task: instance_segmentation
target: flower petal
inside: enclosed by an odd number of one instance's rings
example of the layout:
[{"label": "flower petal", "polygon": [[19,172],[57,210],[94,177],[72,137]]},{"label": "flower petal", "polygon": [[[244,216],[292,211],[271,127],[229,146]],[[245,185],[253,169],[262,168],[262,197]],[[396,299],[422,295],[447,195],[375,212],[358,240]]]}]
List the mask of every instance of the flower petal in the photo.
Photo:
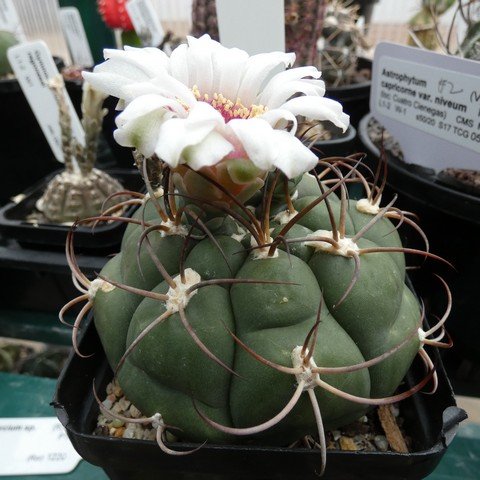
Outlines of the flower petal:
[{"label": "flower petal", "polygon": [[117,116],[116,121],[117,126],[120,127],[127,123],[135,120],[140,117],[147,115],[156,110],[162,109],[166,109],[175,114],[184,114],[184,107],[175,100],[156,95],[151,94],[149,95],[144,95],[131,102],[121,114]]},{"label": "flower petal", "polygon": [[237,48],[232,48],[228,49],[222,46],[219,48],[213,48],[212,53],[213,81],[211,92],[205,92],[211,94],[218,93],[235,102],[247,61],[249,57],[246,52]]},{"label": "flower petal", "polygon": [[184,161],[194,170],[198,170],[204,167],[215,165],[231,152],[234,148],[232,144],[225,139],[222,135],[214,131],[205,137],[205,139],[198,144],[185,148],[183,152]]},{"label": "flower petal", "polygon": [[135,83],[135,80],[125,78],[124,76],[113,73],[98,73],[86,72],[82,72],[84,80],[91,84],[96,89],[106,94],[119,98],[121,98],[123,87],[129,84]]},{"label": "flower petal", "polygon": [[286,67],[292,65],[295,61],[295,53],[272,52],[259,54],[253,56],[248,59],[245,65],[245,71],[241,80],[238,91],[233,99],[239,98],[245,105],[254,103],[261,90],[264,83],[279,66]]},{"label": "flower petal", "polygon": [[279,108],[288,110],[295,115],[302,115],[309,119],[320,120],[328,120],[344,131],[348,128],[349,122],[349,116],[343,112],[342,105],[337,101],[323,97],[302,96],[302,97],[294,98],[288,101]]},{"label": "flower petal", "polygon": [[170,56],[170,72],[173,77],[185,85],[189,87],[189,68],[187,60],[187,56],[188,44],[182,44],[175,48]]},{"label": "flower petal", "polygon": [[[308,66],[291,69],[278,73],[268,82],[259,98],[259,103],[270,106],[270,98],[291,82],[298,81],[306,77],[312,77],[315,79],[320,79],[321,73],[316,67]],[[318,82],[319,92],[324,88],[323,82]],[[280,105],[271,104],[271,107],[274,108]]]},{"label": "flower petal", "polygon": [[125,46],[125,50],[107,49],[104,50],[104,56],[107,61],[99,65],[106,65],[113,61],[114,62],[123,65],[135,67],[141,70],[147,77],[151,78],[160,73],[167,71],[170,61],[168,56],[163,52],[156,48],[137,48]]},{"label": "flower petal", "polygon": [[232,120],[227,124],[227,128],[236,138],[240,142],[248,157],[258,168],[265,171],[271,169],[273,164],[273,160],[276,155],[276,150],[275,146],[271,140],[271,134],[273,130],[270,124],[265,120],[258,118],[245,120],[241,119]]},{"label": "flower petal", "polygon": [[290,111],[283,109],[275,109],[271,110],[268,110],[260,116],[258,117],[268,122],[274,129],[277,128],[283,130],[285,130],[289,123],[293,124],[292,128],[289,131],[290,134],[295,135],[298,126],[298,122],[296,117]]},{"label": "flower petal", "polygon": [[179,81],[168,74],[162,72],[162,74],[153,79],[146,82],[131,83],[123,87],[120,92],[123,99],[125,99],[127,103],[142,95],[151,94],[157,94],[165,97],[179,100],[188,106],[192,106],[197,102],[191,90]]},{"label": "flower petal", "polygon": [[277,148],[277,154],[274,159],[273,164],[285,174],[289,178],[293,178],[311,170],[316,166],[318,159],[316,155],[310,150],[298,139],[289,133],[284,131],[277,130],[273,130],[271,134],[274,142]]},{"label": "flower petal", "polygon": [[121,145],[127,147],[133,147],[137,149],[146,157],[151,157],[154,153],[159,131],[162,124],[170,114],[164,109],[157,109],[146,114],[131,121],[124,123],[121,127],[114,131],[114,139]]},{"label": "flower petal", "polygon": [[220,113],[208,104],[204,102],[198,102],[189,110],[189,115],[186,119],[173,118],[162,124],[159,133],[155,153],[164,161],[172,167],[176,167],[180,163],[184,149],[191,146],[196,145],[204,140],[215,128],[222,129],[224,126],[224,121]]},{"label": "flower petal", "polygon": [[291,81],[277,87],[275,91],[271,93],[270,97],[263,103],[269,108],[276,108],[283,104],[293,96],[299,93],[302,93],[306,95],[316,97],[314,96],[322,97],[325,92],[325,86],[323,81],[315,80],[316,84],[307,80],[299,80],[297,81]]}]

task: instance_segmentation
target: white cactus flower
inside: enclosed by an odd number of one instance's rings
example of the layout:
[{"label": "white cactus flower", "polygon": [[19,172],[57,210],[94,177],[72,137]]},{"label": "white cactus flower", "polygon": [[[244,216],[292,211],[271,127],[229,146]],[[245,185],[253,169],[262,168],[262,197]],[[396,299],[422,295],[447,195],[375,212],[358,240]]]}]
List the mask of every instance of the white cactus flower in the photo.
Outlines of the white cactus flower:
[{"label": "white cactus flower", "polygon": [[325,90],[324,82],[319,80],[321,73],[314,66],[285,69],[294,63],[296,54],[277,52],[249,56],[246,52],[236,48],[227,49],[206,35],[198,39],[188,36],[188,44],[178,46],[169,57],[158,49],[125,47],[125,50],[105,50],[106,61],[95,68],[93,73],[84,72],[84,78],[97,89],[119,98],[123,111],[117,118],[117,129],[114,134],[119,145],[137,148],[146,158],[155,154],[173,168],[186,163],[195,170],[215,165],[225,159],[248,159],[262,172],[278,167],[289,179],[310,170],[316,165],[317,157],[295,137],[298,114],[319,121],[330,121],[345,131],[350,121],[338,102],[323,97]]}]

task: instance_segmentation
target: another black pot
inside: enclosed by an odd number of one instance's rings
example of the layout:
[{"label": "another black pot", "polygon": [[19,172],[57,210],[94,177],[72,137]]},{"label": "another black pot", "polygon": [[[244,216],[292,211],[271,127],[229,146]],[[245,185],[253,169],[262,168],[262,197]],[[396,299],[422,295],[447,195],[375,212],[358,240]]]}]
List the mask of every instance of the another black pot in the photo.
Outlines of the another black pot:
[{"label": "another black pot", "polygon": [[[103,468],[112,480],[141,480],[160,477],[165,480],[258,480],[263,479],[276,480],[317,480],[320,457],[320,451],[298,448],[294,449],[260,446],[220,445],[206,445],[194,454],[185,457],[172,457],[161,452],[155,442],[98,436],[92,435],[99,411],[92,390],[92,384],[94,380],[98,391],[103,392],[112,375],[92,321],[80,342],[80,350],[85,354],[95,354],[87,359],[71,355],[59,379],[53,405],[75,448],[84,459]],[[418,394],[402,403],[402,414],[405,418],[407,430],[414,439],[416,452],[407,454],[371,452],[328,451],[325,479],[359,480],[422,479],[434,470],[456,432],[458,425],[466,416],[464,411],[456,407],[454,396],[440,360],[438,360],[439,388],[433,396]],[[192,444],[176,444],[172,446],[179,450],[193,448]],[[423,367],[417,364],[413,371],[423,373]],[[410,374],[407,378],[408,385],[416,382]]]},{"label": "another black pot", "polygon": [[[480,336],[480,305],[477,301],[479,285],[480,259],[479,249],[480,227],[480,197],[467,194],[444,185],[432,170],[406,163],[388,153],[388,170],[387,183],[391,190],[387,195],[398,191],[399,197],[396,206],[415,213],[420,217],[420,224],[430,240],[431,251],[454,264],[457,273],[439,264],[437,270],[448,279],[453,293],[453,306],[452,313],[447,323],[447,328],[452,335],[456,344],[455,352],[480,363],[480,344],[478,340]],[[416,290],[430,303],[432,312],[441,313],[444,307],[443,297],[438,295],[438,282],[431,276],[427,278],[419,277],[415,283]],[[371,116],[367,115],[361,122],[358,131],[360,140],[369,155],[372,168],[379,158],[379,150],[371,141],[367,131],[367,126]],[[409,246],[415,246],[416,235],[412,235],[409,241]]]},{"label": "another black pot", "polygon": [[[350,115],[350,123],[355,127],[357,127],[360,121],[369,111],[370,92],[371,86],[371,81],[368,80],[363,82],[354,84],[336,87],[327,87],[325,96],[338,101],[342,104],[344,112]],[[358,60],[358,70],[366,69],[371,71],[372,65],[372,60],[361,57]]]},{"label": "another black pot", "polygon": [[338,137],[333,138],[329,140],[323,140],[316,143],[314,147],[315,153],[321,158],[333,156],[347,156],[355,152],[356,148],[356,137],[357,133],[355,128],[350,125],[345,133]]},{"label": "another black pot", "polygon": [[[28,215],[34,210],[36,201],[41,197],[48,183],[58,171],[48,176],[31,188],[24,192],[24,197],[19,203],[11,202],[0,209],[0,232],[4,238],[14,239],[24,246],[40,249],[64,249],[67,234],[71,226],[48,223],[41,223],[35,225],[25,220]],[[101,253],[112,253],[112,249],[120,245],[125,224],[117,223],[102,223],[97,226],[93,235],[91,227],[78,227],[75,234],[75,246],[80,250],[86,250]],[[122,184],[126,190],[140,191],[143,186],[143,182],[139,173],[133,170],[116,169],[107,171]],[[134,207],[124,212],[127,216],[132,213]]]}]

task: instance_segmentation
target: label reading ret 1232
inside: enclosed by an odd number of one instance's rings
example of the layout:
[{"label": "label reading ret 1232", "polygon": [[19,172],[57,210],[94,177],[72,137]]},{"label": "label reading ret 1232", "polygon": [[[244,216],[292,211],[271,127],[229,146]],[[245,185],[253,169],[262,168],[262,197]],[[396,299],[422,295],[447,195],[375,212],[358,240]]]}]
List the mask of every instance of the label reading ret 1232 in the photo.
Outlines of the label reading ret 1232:
[{"label": "label reading ret 1232", "polygon": [[480,169],[480,81],[480,63],[409,47],[383,43],[378,46],[375,54],[372,83],[371,110],[373,114],[399,142],[404,153],[406,161],[438,169],[449,167]]}]

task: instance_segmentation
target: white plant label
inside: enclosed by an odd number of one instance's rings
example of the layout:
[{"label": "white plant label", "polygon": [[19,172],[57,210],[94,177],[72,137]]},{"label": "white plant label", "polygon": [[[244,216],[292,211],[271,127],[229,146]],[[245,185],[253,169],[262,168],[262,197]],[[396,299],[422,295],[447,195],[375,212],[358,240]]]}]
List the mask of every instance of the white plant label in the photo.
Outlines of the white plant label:
[{"label": "white plant label", "polygon": [[[47,81],[59,73],[47,45],[42,41],[36,41],[22,44],[10,48],[7,53],[9,61],[26,98],[57,160],[63,163],[63,157],[58,107],[53,94],[47,85]],[[81,145],[85,145],[85,136],[82,126],[66,90],[65,94],[71,117],[72,135]]]},{"label": "white plant label", "polygon": [[285,51],[285,23],[284,0],[216,0],[217,14],[218,19],[220,40],[223,45],[230,48],[235,47],[245,50],[251,55],[275,51]]},{"label": "white plant label", "polygon": [[83,67],[90,67],[94,65],[94,61],[80,14],[76,7],[65,7],[60,9],[60,19],[62,27],[72,58],[74,64]]},{"label": "white plant label", "polygon": [[21,24],[19,17],[15,8],[13,0],[0,0],[0,31],[7,31],[13,33],[17,39],[21,42],[26,41],[26,37]]},{"label": "white plant label", "polygon": [[47,417],[43,418],[0,418],[0,476],[34,475],[49,474],[63,474],[71,472],[78,464],[81,458],[74,449],[62,425],[56,417]]},{"label": "white plant label", "polygon": [[370,108],[373,114],[398,141],[403,151],[406,161],[439,170],[449,167],[480,169],[480,63],[455,57],[435,53],[415,48],[386,43],[377,45],[373,66]]},{"label": "white plant label", "polygon": [[161,44],[164,38],[165,34],[159,18],[151,0],[129,0],[126,5],[127,10],[133,25],[138,36],[145,42],[145,46],[157,47]]}]

